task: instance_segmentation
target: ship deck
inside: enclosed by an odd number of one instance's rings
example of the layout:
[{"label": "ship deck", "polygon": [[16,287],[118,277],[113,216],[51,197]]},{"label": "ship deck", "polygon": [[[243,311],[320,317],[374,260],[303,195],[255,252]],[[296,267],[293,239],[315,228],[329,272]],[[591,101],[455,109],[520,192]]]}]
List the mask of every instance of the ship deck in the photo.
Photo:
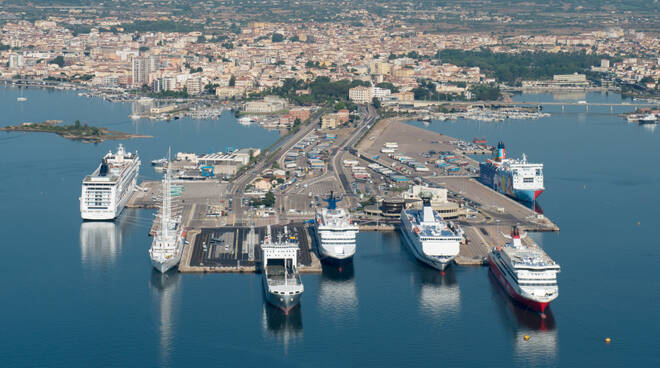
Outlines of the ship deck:
[{"label": "ship deck", "polygon": [[285,272],[284,266],[276,265],[269,265],[268,268],[267,275],[268,285],[272,287],[283,286],[285,285],[290,286],[297,286],[302,285],[299,275],[291,272]]},{"label": "ship deck", "polygon": [[[503,251],[510,257],[514,264],[514,267],[526,269],[527,268],[547,268],[558,267],[558,265],[541,249],[537,247],[529,247],[525,249],[516,249],[509,247],[504,247]],[[538,260],[538,263],[530,262],[530,259]]]}]

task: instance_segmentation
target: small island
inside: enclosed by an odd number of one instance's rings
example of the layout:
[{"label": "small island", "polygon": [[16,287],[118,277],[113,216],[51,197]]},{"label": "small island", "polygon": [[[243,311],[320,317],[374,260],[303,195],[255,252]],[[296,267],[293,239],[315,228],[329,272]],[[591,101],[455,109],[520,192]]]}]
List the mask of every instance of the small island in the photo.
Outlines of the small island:
[{"label": "small island", "polygon": [[60,120],[46,120],[48,121],[38,123],[26,122],[17,125],[0,128],[0,131],[4,131],[11,132],[15,131],[28,132],[39,132],[54,133],[71,140],[78,140],[87,143],[98,143],[107,140],[122,140],[138,138],[151,138],[151,136],[132,134],[91,126],[84,124],[77,120],[71,125],[62,125]]}]

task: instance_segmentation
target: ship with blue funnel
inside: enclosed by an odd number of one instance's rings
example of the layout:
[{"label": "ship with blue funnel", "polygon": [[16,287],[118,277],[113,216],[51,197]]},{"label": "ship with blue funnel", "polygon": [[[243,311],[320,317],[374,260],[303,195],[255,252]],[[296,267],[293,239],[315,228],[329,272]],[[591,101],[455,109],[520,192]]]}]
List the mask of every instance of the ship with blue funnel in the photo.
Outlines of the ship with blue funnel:
[{"label": "ship with blue funnel", "polygon": [[341,200],[331,192],[328,198],[324,200],[328,203],[328,207],[317,210],[315,218],[315,234],[320,258],[325,261],[344,262],[350,262],[356,251],[356,235],[359,230],[358,226],[351,222],[349,213],[343,208],[337,207],[337,202]]},{"label": "ship with blue funnel", "polygon": [[486,185],[501,193],[523,202],[534,202],[545,190],[543,176],[543,164],[527,162],[526,154],[522,154],[522,159],[510,159],[506,157],[506,150],[503,142],[499,142],[496,151],[495,157],[484,162],[480,163],[480,175],[479,180]]}]

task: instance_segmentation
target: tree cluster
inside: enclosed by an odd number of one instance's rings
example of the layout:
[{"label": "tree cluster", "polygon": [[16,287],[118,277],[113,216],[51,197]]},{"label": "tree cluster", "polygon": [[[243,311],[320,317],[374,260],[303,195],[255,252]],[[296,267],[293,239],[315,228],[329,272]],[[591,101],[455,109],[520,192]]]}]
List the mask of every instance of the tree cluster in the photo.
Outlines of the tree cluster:
[{"label": "tree cluster", "polygon": [[[336,101],[345,102],[348,100],[348,90],[359,85],[369,86],[371,83],[358,80],[341,80],[333,82],[327,77],[321,76],[310,82],[288,78],[284,81],[282,86],[274,88],[265,94],[274,94],[304,105],[306,104],[333,103]],[[308,89],[311,93],[299,95],[295,93],[296,91]]]},{"label": "tree cluster", "polygon": [[530,52],[525,52],[518,54],[495,53],[489,50],[483,51],[467,51],[451,49],[446,49],[437,52],[435,57],[439,62],[468,67],[478,67],[487,75],[495,78],[499,81],[512,85],[520,85],[522,80],[539,80],[550,79],[556,74],[562,74],[583,73],[592,66],[600,63],[602,56],[595,54],[588,54],[584,52],[562,53]]},{"label": "tree cluster", "polygon": [[251,204],[254,206],[264,205],[266,207],[270,207],[272,208],[275,204],[275,195],[271,192],[273,191],[268,191],[265,195],[263,199],[255,199],[251,200]]}]

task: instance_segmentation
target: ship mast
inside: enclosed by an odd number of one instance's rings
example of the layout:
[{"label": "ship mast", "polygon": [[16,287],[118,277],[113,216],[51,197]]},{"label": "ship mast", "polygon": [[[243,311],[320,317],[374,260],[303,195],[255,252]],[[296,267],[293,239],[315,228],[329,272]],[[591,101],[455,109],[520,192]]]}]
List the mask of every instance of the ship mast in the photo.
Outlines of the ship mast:
[{"label": "ship mast", "polygon": [[169,234],[169,226],[171,215],[171,199],[170,176],[170,168],[171,166],[170,161],[171,147],[168,151],[168,156],[167,167],[165,175],[163,182],[163,198],[161,218],[161,239],[167,239]]}]

